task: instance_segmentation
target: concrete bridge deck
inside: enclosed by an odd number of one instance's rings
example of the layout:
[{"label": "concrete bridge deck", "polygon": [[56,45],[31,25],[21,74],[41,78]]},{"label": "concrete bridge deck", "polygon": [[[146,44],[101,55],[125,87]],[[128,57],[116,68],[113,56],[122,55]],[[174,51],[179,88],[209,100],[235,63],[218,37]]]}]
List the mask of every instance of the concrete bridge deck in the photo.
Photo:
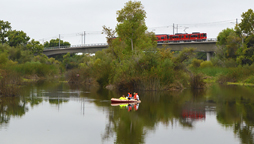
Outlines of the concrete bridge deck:
[{"label": "concrete bridge deck", "polygon": [[[215,51],[217,47],[216,45],[216,41],[205,41],[203,42],[188,42],[170,43],[158,43],[157,46],[159,48],[169,48],[174,51],[180,51],[184,49],[185,48],[196,48],[196,50],[194,51],[201,52],[206,52],[207,54],[208,60],[210,60],[210,57],[211,53]],[[43,52],[45,55],[49,56],[61,54],[72,53],[94,53],[103,49],[109,48],[107,47],[109,46],[105,43],[100,43],[102,44],[81,45],[79,45],[68,47],[61,47],[45,48]]]}]

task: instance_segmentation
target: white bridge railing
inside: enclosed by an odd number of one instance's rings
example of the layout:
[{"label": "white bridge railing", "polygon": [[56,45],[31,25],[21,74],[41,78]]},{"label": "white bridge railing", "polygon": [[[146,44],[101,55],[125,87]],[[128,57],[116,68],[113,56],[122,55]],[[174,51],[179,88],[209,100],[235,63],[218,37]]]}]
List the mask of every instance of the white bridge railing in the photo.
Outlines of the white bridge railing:
[{"label": "white bridge railing", "polygon": [[105,43],[98,43],[94,44],[86,44],[76,45],[66,46],[62,46],[48,47],[44,47],[44,50],[59,49],[71,48],[86,47],[91,47],[102,46],[106,46],[109,44]]}]

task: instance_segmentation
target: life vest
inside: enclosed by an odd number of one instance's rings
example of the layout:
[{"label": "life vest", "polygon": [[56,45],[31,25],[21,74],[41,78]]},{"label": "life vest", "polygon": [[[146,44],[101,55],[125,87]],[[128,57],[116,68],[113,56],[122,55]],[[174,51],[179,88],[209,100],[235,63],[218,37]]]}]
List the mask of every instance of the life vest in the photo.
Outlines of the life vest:
[{"label": "life vest", "polygon": [[129,94],[130,99],[132,96],[132,94]]},{"label": "life vest", "polygon": [[135,92],[134,99],[136,99],[137,92],[136,94]]}]

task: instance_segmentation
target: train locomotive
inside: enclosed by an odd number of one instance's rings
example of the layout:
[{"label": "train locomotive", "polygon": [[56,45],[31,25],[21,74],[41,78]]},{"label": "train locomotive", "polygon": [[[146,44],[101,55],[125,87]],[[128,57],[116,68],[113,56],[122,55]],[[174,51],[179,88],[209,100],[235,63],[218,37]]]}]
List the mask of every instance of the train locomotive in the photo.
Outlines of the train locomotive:
[{"label": "train locomotive", "polygon": [[190,34],[186,33],[177,33],[173,35],[165,34],[160,34],[154,35],[157,37],[157,41],[158,43],[162,43],[179,42],[184,42],[201,41],[206,41],[207,37],[207,34],[206,33],[194,32]]}]

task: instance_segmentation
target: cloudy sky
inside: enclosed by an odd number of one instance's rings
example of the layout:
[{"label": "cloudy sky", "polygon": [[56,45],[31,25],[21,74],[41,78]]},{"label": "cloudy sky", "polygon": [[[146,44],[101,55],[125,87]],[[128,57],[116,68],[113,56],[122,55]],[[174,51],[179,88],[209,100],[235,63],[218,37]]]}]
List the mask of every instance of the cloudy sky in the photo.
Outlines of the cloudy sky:
[{"label": "cloudy sky", "polygon": [[[128,0],[1,0],[0,19],[11,23],[12,29],[19,30],[23,30],[30,38],[43,42],[58,38],[60,33],[61,40],[68,41],[73,45],[84,43],[82,34],[86,31],[85,42],[86,44],[99,43],[106,43],[105,35],[101,35],[102,26],[105,25],[114,29],[117,23],[116,18],[116,11],[122,9]],[[209,38],[215,38],[222,29],[234,27],[237,18],[239,23],[241,19],[241,14],[249,9],[254,9],[254,0],[141,0],[142,3],[147,14],[146,23],[149,31],[153,31],[157,34],[173,34],[173,23],[179,28],[174,30],[180,33],[186,31],[187,33],[196,32],[206,32]]]}]

